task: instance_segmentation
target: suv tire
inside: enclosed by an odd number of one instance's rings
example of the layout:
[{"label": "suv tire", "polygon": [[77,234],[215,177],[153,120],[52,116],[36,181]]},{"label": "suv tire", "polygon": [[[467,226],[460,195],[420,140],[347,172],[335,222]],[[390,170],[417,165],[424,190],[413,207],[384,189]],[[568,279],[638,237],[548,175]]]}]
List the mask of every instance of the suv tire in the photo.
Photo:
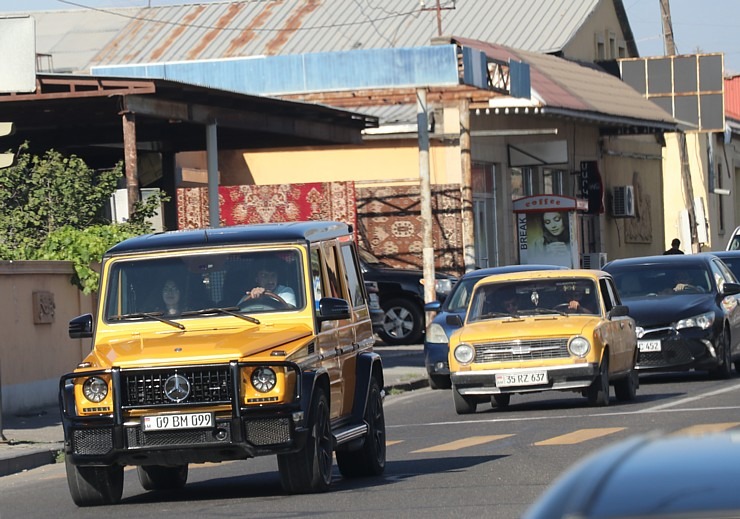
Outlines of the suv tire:
[{"label": "suv tire", "polygon": [[183,465],[173,466],[150,465],[137,467],[138,476],[141,486],[146,490],[154,491],[159,490],[175,490],[183,488],[187,482],[188,474],[188,464]]},{"label": "suv tire", "polygon": [[329,489],[332,476],[333,454],[333,447],[334,439],[331,431],[329,406],[327,398],[323,389],[318,388],[313,395],[309,417],[309,432],[304,447],[296,453],[278,455],[278,465],[282,487],[287,493],[294,494],[323,492]]},{"label": "suv tire", "polygon": [[386,444],[385,423],[381,389],[376,377],[372,377],[364,419],[368,425],[368,433],[361,448],[353,451],[337,451],[336,456],[338,467],[343,477],[347,478],[373,476],[378,476],[384,472],[386,460]]},{"label": "suv tire", "polygon": [[124,469],[122,465],[101,466],[80,466],[74,465],[65,458],[65,465],[69,490],[74,503],[81,507],[118,504],[122,496],[123,490]]},{"label": "suv tire", "polygon": [[384,302],[380,302],[385,313],[382,328],[378,333],[383,342],[390,345],[411,344],[418,344],[422,336],[424,325],[424,316],[421,308],[412,301],[401,298],[397,298]]}]

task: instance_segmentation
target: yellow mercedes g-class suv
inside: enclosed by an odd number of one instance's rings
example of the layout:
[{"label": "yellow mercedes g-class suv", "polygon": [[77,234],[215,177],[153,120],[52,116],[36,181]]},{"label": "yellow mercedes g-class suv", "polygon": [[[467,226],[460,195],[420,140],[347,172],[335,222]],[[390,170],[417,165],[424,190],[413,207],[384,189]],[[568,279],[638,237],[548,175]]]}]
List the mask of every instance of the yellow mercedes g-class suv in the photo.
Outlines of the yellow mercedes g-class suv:
[{"label": "yellow mercedes g-class suv", "polygon": [[276,454],[282,485],[288,493],[321,492],[330,487],[334,452],[340,472],[346,477],[379,475],[385,468],[385,426],[383,408],[383,374],[380,356],[373,351],[374,342],[365,289],[351,227],[340,222],[292,222],[157,233],[123,241],[109,250],[103,259],[97,312],[74,318],[69,325],[70,338],[92,338],[92,350],[73,372],[60,379],[60,400],[65,438],[65,459],[69,491],[77,506],[114,504],[122,498],[124,465],[135,465],[144,490],[178,489],[187,484],[188,464],[241,459]]}]

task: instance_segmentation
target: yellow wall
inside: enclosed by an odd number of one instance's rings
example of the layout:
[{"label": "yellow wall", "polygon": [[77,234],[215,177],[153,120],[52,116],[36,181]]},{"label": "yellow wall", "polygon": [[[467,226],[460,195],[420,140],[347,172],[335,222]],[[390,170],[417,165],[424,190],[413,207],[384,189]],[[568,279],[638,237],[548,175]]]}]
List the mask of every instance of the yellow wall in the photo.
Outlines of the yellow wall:
[{"label": "yellow wall", "polygon": [[[0,303],[0,327],[4,336],[0,344],[0,383],[2,387],[2,409],[4,413],[21,412],[57,403],[59,376],[73,370],[90,348],[90,340],[83,341],[70,339],[68,333],[69,320],[79,315],[92,311],[92,296],[86,296],[70,283],[73,270],[71,262],[41,261],[0,261],[0,292],[4,295]],[[34,303],[33,292],[47,292],[52,294],[54,305],[52,322],[40,324],[34,323],[34,315],[41,311]],[[43,316],[48,319],[51,314],[47,311]]]},{"label": "yellow wall", "polygon": [[[418,183],[420,174],[418,140],[412,139],[371,140],[364,146],[312,147],[224,152],[219,152],[219,168],[221,175],[221,185],[264,185],[313,182],[354,181],[359,183],[373,181],[384,181],[394,183]],[[430,153],[430,179],[433,184],[459,183],[461,178],[459,152],[456,147],[432,141]],[[188,153],[178,155],[178,167],[205,169],[205,153]]]}]

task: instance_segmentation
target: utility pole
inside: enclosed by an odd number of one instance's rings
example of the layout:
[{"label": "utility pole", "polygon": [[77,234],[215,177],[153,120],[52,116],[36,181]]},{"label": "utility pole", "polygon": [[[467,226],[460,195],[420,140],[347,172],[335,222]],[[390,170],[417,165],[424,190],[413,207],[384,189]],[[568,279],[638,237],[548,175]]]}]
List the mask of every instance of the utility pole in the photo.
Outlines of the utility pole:
[{"label": "utility pole", "polygon": [[431,8],[423,7],[419,10],[424,11],[436,11],[436,15],[438,32],[438,36],[442,36],[443,32],[442,31],[442,23],[441,14],[442,10],[455,10],[454,0],[452,7],[441,7],[441,0],[436,0],[436,6]]},{"label": "utility pole", "polygon": [[673,33],[670,9],[669,0],[660,0],[660,4],[664,42],[664,53],[669,56],[673,56],[677,54]]}]

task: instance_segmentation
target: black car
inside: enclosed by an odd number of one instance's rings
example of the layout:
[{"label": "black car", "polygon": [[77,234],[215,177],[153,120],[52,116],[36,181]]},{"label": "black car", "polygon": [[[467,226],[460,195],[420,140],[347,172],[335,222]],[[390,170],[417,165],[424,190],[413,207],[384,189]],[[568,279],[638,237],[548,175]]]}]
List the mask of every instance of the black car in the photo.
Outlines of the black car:
[{"label": "black car", "polygon": [[[736,295],[740,293],[740,286],[735,276],[721,259],[711,254],[694,254],[690,255],[667,255],[615,260],[604,266],[604,270],[610,273],[615,280],[623,303],[629,307],[629,314],[636,321],[639,353],[636,368],[640,371],[688,370],[692,369],[707,370],[723,379],[731,376],[733,362],[740,358],[740,309]],[[736,362],[735,369],[740,368],[740,362]]]},{"label": "black car", "polygon": [[[376,331],[383,342],[394,345],[403,344],[419,344],[425,329],[423,271],[419,269],[409,269],[395,268],[382,262],[366,250],[360,249],[360,261],[364,280],[377,283],[380,305],[385,313],[382,324]],[[444,300],[457,280],[454,276],[435,271],[436,282],[435,291],[438,300]]]}]

